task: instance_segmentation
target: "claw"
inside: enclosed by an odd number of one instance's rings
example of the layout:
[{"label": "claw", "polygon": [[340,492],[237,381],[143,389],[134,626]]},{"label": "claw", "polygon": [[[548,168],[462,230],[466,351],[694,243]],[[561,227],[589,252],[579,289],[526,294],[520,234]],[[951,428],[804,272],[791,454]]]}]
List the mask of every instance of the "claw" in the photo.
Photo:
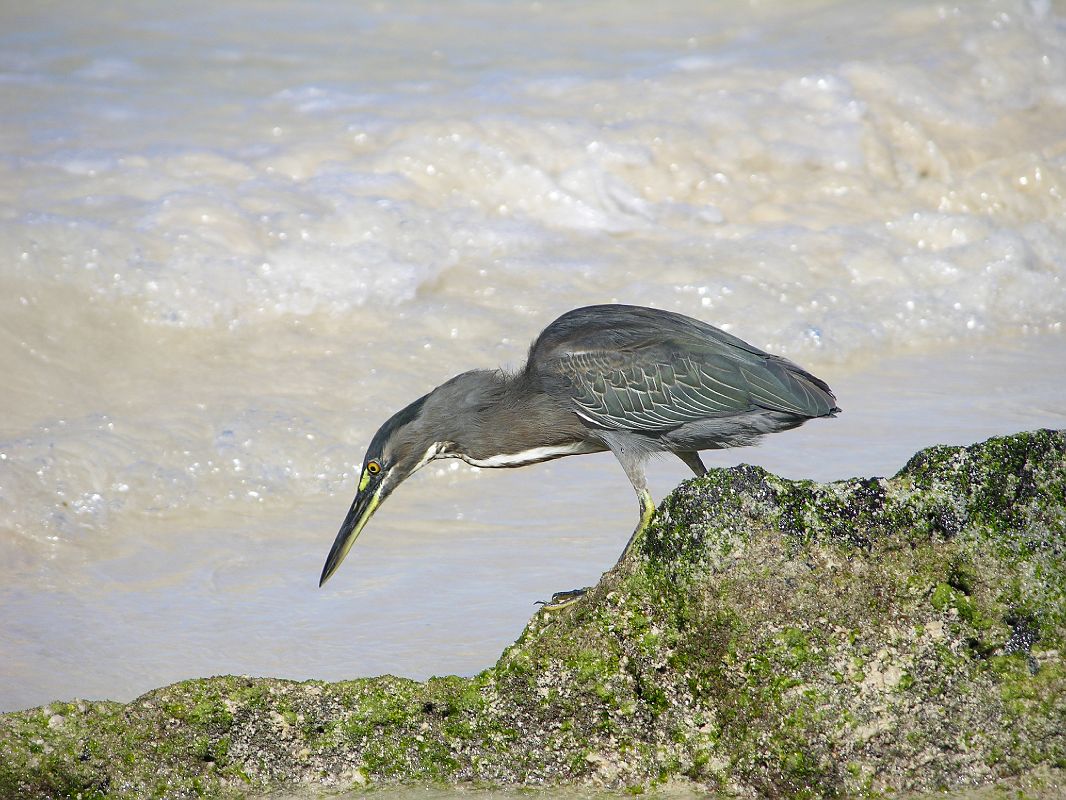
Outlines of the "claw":
[{"label": "claw", "polygon": [[585,587],[585,588],[562,591],[554,593],[549,601],[537,601],[536,604],[541,605],[544,610],[556,610],[567,607],[576,602],[586,594],[591,587]]}]

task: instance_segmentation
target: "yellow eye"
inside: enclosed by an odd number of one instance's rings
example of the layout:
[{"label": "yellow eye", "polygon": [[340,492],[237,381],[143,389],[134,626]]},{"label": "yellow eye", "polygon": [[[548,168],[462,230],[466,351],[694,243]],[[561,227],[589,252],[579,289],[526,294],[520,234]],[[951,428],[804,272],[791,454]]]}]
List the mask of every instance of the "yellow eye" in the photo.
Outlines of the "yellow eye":
[{"label": "yellow eye", "polygon": [[371,475],[377,475],[382,470],[380,465],[377,461],[373,460],[369,461],[366,467],[366,471]]}]

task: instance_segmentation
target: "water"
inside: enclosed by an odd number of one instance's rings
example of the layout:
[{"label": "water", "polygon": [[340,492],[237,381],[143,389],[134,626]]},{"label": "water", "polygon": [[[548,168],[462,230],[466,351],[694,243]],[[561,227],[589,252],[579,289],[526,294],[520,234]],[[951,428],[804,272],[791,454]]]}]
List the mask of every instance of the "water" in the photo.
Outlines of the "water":
[{"label": "water", "polygon": [[[353,495],[354,469],[376,427],[395,410],[460,370],[521,363],[530,339],[563,310],[608,300],[648,304],[698,316],[803,364],[832,384],[846,413],[772,438],[759,448],[713,454],[713,465],[753,462],[790,476],[828,479],[895,472],[915,449],[1041,426],[1066,427],[1066,7],[1063,3],[693,2],[620,6],[611,2],[237,3],[46,3],[0,10],[0,633],[0,711],[76,696],[124,699],[183,677],[228,673],[331,679],[374,674],[470,674],[489,665],[551,592],[591,583],[615,561],[637,517],[631,487],[609,455],[578,457],[520,470],[477,471],[453,461],[427,467],[387,501],[326,589],[316,587],[323,560]],[[650,469],[657,497],[685,476],[682,464],[664,460]]]}]

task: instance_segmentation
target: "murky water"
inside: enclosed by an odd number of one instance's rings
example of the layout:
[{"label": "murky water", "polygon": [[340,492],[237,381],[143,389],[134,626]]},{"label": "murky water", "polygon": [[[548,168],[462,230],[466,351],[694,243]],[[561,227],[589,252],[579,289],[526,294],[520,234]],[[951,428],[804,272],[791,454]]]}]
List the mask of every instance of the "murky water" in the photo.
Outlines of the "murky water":
[{"label": "murky water", "polygon": [[[602,301],[644,303],[695,315],[802,363],[832,384],[846,413],[770,439],[760,448],[712,454],[715,466],[752,461],[787,475],[824,479],[895,472],[916,448],[1041,426],[1066,427],[1066,6],[1042,1],[969,4],[842,2],[694,4],[236,2],[53,4],[0,10],[0,584],[0,711],[76,696],[125,699],[182,677],[223,673],[332,678],[389,672],[416,677],[485,668],[518,633],[539,598],[593,581],[616,559],[637,517],[631,487],[609,455],[580,457],[515,471],[476,471],[456,462],[425,468],[387,502],[325,590],[316,578],[353,492],[353,469],[375,429],[393,411],[453,374],[475,366],[519,365],[534,334],[566,308]],[[652,466],[652,488],[659,497],[686,475],[680,462]]]}]

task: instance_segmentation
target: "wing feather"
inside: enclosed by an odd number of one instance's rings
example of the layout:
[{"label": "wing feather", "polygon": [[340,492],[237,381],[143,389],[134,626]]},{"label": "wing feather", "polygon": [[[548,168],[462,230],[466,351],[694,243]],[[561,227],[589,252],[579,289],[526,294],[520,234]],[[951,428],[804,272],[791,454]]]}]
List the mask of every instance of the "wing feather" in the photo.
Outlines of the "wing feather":
[{"label": "wing feather", "polygon": [[[558,369],[568,379],[571,390],[570,398],[581,416],[606,428],[651,431],[672,429],[696,420],[748,411],[752,406],[743,387],[731,384],[720,367],[711,374],[690,358],[676,356],[663,363],[648,362],[647,354],[604,353],[598,358],[586,352],[577,357],[562,357],[557,360]],[[743,381],[741,373],[735,369],[730,377],[737,381]],[[629,361],[625,368],[620,369],[619,361]]]},{"label": "wing feather", "polygon": [[669,431],[697,421],[769,410],[804,417],[824,416],[836,410],[832,393],[824,383],[787,360],[764,352],[708,324],[668,312],[625,306],[598,306],[569,312],[550,325],[532,345],[528,367],[543,376],[546,385],[559,386],[555,391],[583,418],[606,429],[651,432]]},{"label": "wing feather", "polygon": [[833,410],[832,397],[783,365],[789,363],[767,357],[758,361],[748,358],[732,360],[718,356],[699,359],[697,354],[664,353],[656,348],[643,351],[590,353],[586,351],[574,356],[563,355],[554,361],[554,369],[567,379],[570,403],[582,417],[607,429],[651,432],[670,430],[699,420],[743,414],[760,409],[782,412],[804,417],[823,416]]}]

